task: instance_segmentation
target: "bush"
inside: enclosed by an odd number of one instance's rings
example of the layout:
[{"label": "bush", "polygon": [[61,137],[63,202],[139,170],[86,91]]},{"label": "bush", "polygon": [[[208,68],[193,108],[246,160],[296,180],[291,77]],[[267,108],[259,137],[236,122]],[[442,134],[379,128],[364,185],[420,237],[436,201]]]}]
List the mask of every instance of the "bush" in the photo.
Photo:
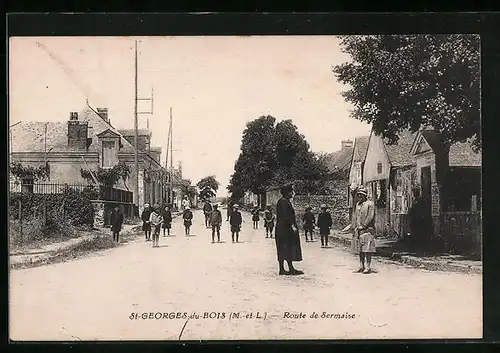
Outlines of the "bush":
[{"label": "bush", "polygon": [[57,227],[57,223],[63,223],[67,220],[72,226],[85,225],[92,226],[94,222],[94,209],[90,199],[95,198],[96,191],[89,189],[81,192],[70,188],[66,188],[63,193],[53,194],[15,193],[10,195],[9,204],[10,202],[10,213],[11,219],[18,220],[19,218],[18,206],[21,201],[21,214],[23,222],[28,221],[34,218],[40,219],[44,219],[44,212],[46,212],[46,226],[49,228]]}]

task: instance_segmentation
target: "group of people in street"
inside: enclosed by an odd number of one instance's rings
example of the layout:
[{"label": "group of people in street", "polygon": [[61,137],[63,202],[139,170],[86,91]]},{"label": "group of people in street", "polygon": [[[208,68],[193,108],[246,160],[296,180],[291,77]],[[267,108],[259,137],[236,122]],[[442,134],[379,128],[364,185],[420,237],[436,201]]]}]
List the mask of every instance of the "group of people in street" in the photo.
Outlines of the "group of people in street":
[{"label": "group of people in street", "polygon": [[[263,217],[266,234],[266,238],[274,238],[276,245],[279,275],[299,275],[305,273],[294,267],[293,262],[302,261],[302,252],[295,210],[291,202],[294,193],[293,186],[287,185],[282,187],[280,191],[282,196],[277,203],[275,216],[271,205],[266,206]],[[350,227],[353,233],[353,238],[351,244],[352,250],[359,255],[359,269],[355,272],[367,274],[371,272],[372,255],[376,250],[374,235],[375,231],[375,214],[374,203],[368,199],[367,189],[361,185],[356,192],[357,200]],[[146,241],[153,241],[153,247],[158,247],[159,237],[162,227],[164,236],[169,235],[172,223],[172,211],[169,205],[162,208],[156,204],[152,206],[145,204],[141,217],[143,223],[142,227]],[[302,218],[306,242],[313,241],[313,231],[316,226],[319,230],[322,247],[327,247],[330,232],[333,221],[326,204],[322,204],[317,219],[312,211],[312,207],[307,207]],[[221,242],[221,227],[223,220],[218,204],[212,204],[207,200],[203,207],[206,228],[212,231],[212,243]],[[238,204],[228,204],[226,221],[229,221],[232,241],[238,243],[243,220]],[[111,227],[114,241],[119,242],[119,234],[124,220],[123,214],[118,205],[111,214]],[[183,205],[184,210],[182,215],[186,236],[190,235],[190,230],[193,220],[193,213],[188,205]],[[254,229],[258,229],[260,218],[259,208],[255,207],[251,212]]]}]

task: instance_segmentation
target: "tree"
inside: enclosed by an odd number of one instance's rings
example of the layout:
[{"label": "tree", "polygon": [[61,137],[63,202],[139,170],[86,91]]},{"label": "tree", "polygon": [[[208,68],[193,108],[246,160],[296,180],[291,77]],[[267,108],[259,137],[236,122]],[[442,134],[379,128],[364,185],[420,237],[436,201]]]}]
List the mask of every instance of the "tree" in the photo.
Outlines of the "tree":
[{"label": "tree", "polygon": [[311,151],[308,143],[291,120],[283,120],[275,125],[276,119],[271,116],[262,116],[248,123],[243,135],[240,154],[235,164],[234,172],[231,178],[228,188],[234,201],[240,199],[247,190],[257,194],[263,193],[271,186],[297,180],[306,180],[310,190],[315,188],[313,181],[319,182],[322,175],[326,174],[326,169]]},{"label": "tree", "polygon": [[479,36],[464,34],[442,35],[422,35],[387,35],[349,36],[341,37],[341,44],[343,51],[351,56],[352,62],[344,63],[333,68],[333,72],[339,81],[350,86],[343,94],[346,100],[354,105],[352,116],[359,120],[372,123],[374,132],[388,138],[391,143],[397,141],[397,133],[405,129],[415,132],[421,127],[431,127],[442,135],[444,145],[448,146],[455,142],[470,139],[477,149],[481,147],[480,120],[480,103]]},{"label": "tree", "polygon": [[211,198],[216,196],[216,193],[220,184],[219,183],[216,179],[215,176],[211,175],[201,179],[197,184],[197,186],[200,191],[199,192],[199,196],[202,201],[205,201],[210,199]]}]

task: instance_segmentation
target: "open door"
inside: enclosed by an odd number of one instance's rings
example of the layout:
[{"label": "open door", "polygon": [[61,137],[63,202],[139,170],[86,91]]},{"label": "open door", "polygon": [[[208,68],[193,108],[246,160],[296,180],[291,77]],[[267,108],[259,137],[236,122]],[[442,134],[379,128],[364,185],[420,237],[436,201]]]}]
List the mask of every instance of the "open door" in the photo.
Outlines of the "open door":
[{"label": "open door", "polygon": [[423,234],[422,234],[426,242],[430,241],[432,232],[431,221],[432,196],[431,187],[431,170],[430,166],[426,166],[421,168],[421,177],[422,195],[423,205],[422,209],[423,215],[423,222],[422,226]]}]

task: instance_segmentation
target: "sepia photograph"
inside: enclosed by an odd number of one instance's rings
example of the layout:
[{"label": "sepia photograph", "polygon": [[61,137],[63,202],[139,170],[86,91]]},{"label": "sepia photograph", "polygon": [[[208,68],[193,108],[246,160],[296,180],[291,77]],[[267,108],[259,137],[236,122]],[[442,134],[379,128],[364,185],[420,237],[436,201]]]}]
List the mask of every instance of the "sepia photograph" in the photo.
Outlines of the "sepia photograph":
[{"label": "sepia photograph", "polygon": [[9,172],[9,337],[11,341],[126,341],[448,339],[481,339],[483,335],[481,75],[479,34],[448,34],[153,36],[70,36],[10,37],[8,42]]}]

